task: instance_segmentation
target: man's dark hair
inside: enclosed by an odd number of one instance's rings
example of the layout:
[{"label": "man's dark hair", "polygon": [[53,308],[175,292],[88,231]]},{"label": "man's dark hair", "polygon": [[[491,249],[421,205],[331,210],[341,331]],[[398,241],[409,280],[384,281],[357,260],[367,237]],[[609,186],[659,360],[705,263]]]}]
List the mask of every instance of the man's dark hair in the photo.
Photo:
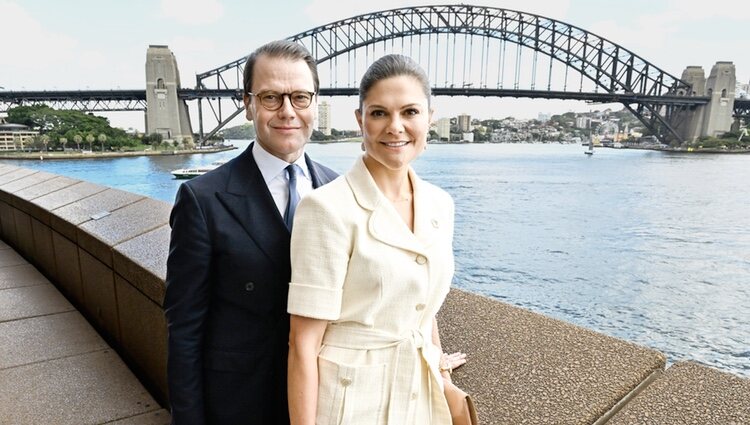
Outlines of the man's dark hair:
[{"label": "man's dark hair", "polygon": [[260,55],[265,55],[271,58],[280,58],[294,60],[302,60],[307,64],[311,72],[314,83],[314,92],[317,93],[319,89],[319,80],[316,61],[305,47],[300,44],[291,41],[283,40],[276,40],[268,43],[260,47],[250,54],[245,64],[243,74],[243,85],[246,94],[252,92],[253,72],[254,65]]}]

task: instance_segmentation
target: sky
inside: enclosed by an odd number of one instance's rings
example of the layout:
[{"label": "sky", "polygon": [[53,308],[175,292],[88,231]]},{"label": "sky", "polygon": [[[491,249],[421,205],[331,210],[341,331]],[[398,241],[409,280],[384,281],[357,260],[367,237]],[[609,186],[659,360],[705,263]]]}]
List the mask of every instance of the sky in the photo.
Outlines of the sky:
[{"label": "sky", "polygon": [[[183,87],[195,86],[195,75],[244,57],[257,47],[273,39],[282,39],[327,23],[365,13],[401,7],[447,3],[441,0],[425,1],[296,0],[286,1],[205,0],[0,0],[2,52],[0,58],[0,90],[145,89],[145,59],[148,45],[167,44],[176,56]],[[750,2],[742,0],[505,0],[473,0],[463,3],[517,10],[559,20],[583,28],[630,50],[666,71],[679,76],[687,65],[703,66],[707,76],[716,61],[730,61],[735,64],[738,82],[747,83],[750,79],[750,49],[746,31],[750,22]],[[464,112],[480,119],[514,116],[518,118],[537,118],[539,113],[554,114],[604,109],[608,105],[592,105],[577,101],[455,97],[434,99],[435,118],[455,116]],[[356,107],[356,98],[331,98],[332,127],[340,129],[356,129],[353,111]],[[105,114],[115,126],[144,130],[143,114],[138,111]],[[197,130],[197,113],[191,111],[193,128]],[[241,115],[231,125],[243,123]]]}]

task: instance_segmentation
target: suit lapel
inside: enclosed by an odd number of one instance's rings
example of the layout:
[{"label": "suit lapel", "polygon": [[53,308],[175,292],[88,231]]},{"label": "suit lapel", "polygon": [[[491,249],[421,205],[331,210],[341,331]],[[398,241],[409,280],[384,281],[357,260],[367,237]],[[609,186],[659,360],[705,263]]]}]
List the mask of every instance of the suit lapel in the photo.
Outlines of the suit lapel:
[{"label": "suit lapel", "polygon": [[325,172],[321,170],[318,164],[310,159],[310,157],[305,153],[305,160],[309,171],[311,175],[312,184],[314,189],[318,188],[323,185],[328,183],[330,180]]},{"label": "suit lapel", "polygon": [[279,266],[289,265],[282,260],[288,258],[290,240],[288,231],[252,155],[252,143],[237,159],[231,169],[226,191],[215,193],[218,199],[266,255]]},{"label": "suit lapel", "polygon": [[411,232],[393,207],[380,191],[360,158],[352,169],[346,176],[348,182],[358,203],[364,208],[372,211],[368,224],[368,230],[375,239],[392,246],[424,255],[426,255],[427,248],[434,238],[434,227],[430,225],[432,212],[426,210],[426,205],[418,200],[425,198],[423,194],[418,193],[419,180],[412,170],[409,171],[414,186],[415,206],[415,233]]}]

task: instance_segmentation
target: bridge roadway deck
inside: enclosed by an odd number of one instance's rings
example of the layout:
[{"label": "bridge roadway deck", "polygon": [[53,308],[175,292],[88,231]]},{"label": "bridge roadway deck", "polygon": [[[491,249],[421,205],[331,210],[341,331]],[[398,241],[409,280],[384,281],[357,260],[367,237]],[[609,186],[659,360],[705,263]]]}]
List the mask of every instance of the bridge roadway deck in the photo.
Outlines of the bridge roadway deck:
[{"label": "bridge roadway deck", "polygon": [[[47,424],[166,424],[169,416],[164,408],[166,397],[166,327],[161,307],[169,236],[168,215],[170,205],[149,198],[35,170],[0,163],[0,229],[4,243],[0,241],[0,425]],[[750,380],[690,362],[678,362],[664,371],[666,357],[657,351],[608,336],[485,297],[453,289],[439,315],[445,351],[467,351],[471,361],[453,373],[454,381],[474,397],[482,424],[590,424],[597,425],[676,424],[729,425],[750,424]]]},{"label": "bridge roadway deck", "polygon": [[153,398],[116,353],[48,279],[5,243],[0,241],[0,425],[40,424],[72,424],[169,425],[170,415]]}]

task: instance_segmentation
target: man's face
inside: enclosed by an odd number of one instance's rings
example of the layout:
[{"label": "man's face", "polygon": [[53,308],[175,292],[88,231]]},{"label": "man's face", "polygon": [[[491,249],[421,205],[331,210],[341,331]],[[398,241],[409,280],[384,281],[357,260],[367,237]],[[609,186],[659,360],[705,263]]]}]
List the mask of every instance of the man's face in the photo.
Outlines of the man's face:
[{"label": "man's face", "polygon": [[[304,146],[311,136],[317,112],[317,96],[314,96],[310,106],[304,109],[294,109],[288,96],[283,96],[283,103],[280,109],[271,111],[262,106],[258,97],[245,95],[244,99],[247,119],[254,122],[256,133],[256,141],[267,151],[273,155],[289,163],[294,162],[302,154]],[[313,76],[307,64],[302,60],[295,60],[260,55],[254,65],[253,74],[252,93],[257,94],[269,91],[280,93],[290,93],[296,91],[315,92]]]}]

